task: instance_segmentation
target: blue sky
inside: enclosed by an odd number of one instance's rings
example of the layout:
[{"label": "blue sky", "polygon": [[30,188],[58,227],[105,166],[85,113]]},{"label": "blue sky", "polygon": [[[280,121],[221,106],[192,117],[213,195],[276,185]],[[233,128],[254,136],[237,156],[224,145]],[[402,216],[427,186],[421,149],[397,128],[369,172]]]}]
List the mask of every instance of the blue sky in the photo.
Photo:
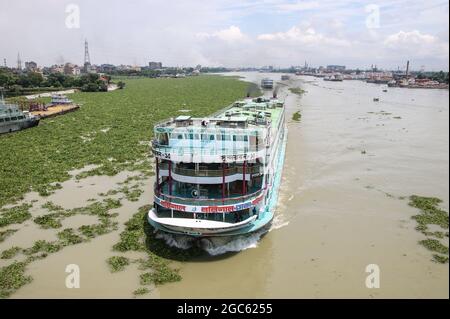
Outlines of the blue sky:
[{"label": "blue sky", "polygon": [[[414,69],[448,70],[449,16],[448,0],[376,0],[370,1],[342,0],[264,0],[260,1],[218,0],[211,1],[191,0],[176,1],[170,0],[131,1],[105,0],[33,0],[1,0],[3,9],[0,13],[1,51],[10,66],[14,64],[19,50],[23,60],[34,60],[41,65],[66,62],[83,63],[83,39],[88,38],[92,63],[136,64],[143,65],[152,60],[161,61],[166,65],[256,66],[269,65],[279,66],[302,65],[306,59],[311,65],[345,64],[349,67],[369,67],[372,63],[384,68],[404,67],[409,58]],[[69,5],[76,5],[79,24],[75,27],[67,27],[67,20],[73,12],[67,9]],[[19,26],[15,21],[26,21]]]}]

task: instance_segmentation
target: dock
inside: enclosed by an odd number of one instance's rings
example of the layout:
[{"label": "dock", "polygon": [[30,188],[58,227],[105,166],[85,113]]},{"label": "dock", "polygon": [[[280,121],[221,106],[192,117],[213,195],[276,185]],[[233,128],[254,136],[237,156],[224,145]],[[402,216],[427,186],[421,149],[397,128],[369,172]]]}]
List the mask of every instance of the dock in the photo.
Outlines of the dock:
[{"label": "dock", "polygon": [[31,111],[30,113],[42,119],[52,117],[70,112],[77,111],[80,107],[81,106],[74,104],[62,104],[58,105],[54,105],[44,110]]}]

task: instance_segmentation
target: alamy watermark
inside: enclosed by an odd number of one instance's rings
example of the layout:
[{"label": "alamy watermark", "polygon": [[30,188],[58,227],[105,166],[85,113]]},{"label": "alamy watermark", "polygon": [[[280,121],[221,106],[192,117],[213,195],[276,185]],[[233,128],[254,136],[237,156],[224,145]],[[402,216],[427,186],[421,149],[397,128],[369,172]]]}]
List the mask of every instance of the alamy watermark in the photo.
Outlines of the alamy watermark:
[{"label": "alamy watermark", "polygon": [[368,289],[380,288],[380,267],[376,264],[370,264],[366,266],[365,271],[365,272],[370,274],[366,277],[365,284]]},{"label": "alamy watermark", "polygon": [[373,4],[369,4],[365,6],[365,10],[368,14],[365,21],[367,29],[376,29],[380,28],[380,9],[379,5]]},{"label": "alamy watermark", "polygon": [[65,272],[70,274],[66,276],[65,284],[68,289],[79,288],[80,288],[80,268],[78,265],[74,264],[70,264],[66,266],[65,271]]},{"label": "alamy watermark", "polygon": [[79,29],[80,27],[80,9],[79,5],[75,4],[71,3],[73,4],[68,4],[65,9],[66,17],[65,22],[65,26],[69,29]]}]

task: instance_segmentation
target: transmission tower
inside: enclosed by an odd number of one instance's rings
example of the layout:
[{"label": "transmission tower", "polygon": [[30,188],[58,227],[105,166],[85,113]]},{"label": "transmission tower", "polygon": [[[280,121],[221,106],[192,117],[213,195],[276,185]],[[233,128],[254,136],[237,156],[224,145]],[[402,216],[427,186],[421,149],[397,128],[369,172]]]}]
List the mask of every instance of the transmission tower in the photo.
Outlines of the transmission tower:
[{"label": "transmission tower", "polygon": [[86,39],[85,42],[85,49],[84,64],[89,64],[90,66],[90,58],[88,48],[88,43]]},{"label": "transmission tower", "polygon": [[90,70],[90,65],[91,67],[90,60],[89,52],[88,47],[88,43],[86,39],[85,42],[85,48],[84,65],[84,72],[88,73]]},{"label": "transmission tower", "polygon": [[6,68],[7,67],[6,58],[4,58],[4,67]]},{"label": "transmission tower", "polygon": [[20,53],[18,53],[17,58],[17,68],[18,70],[22,70],[22,62],[20,57]]}]

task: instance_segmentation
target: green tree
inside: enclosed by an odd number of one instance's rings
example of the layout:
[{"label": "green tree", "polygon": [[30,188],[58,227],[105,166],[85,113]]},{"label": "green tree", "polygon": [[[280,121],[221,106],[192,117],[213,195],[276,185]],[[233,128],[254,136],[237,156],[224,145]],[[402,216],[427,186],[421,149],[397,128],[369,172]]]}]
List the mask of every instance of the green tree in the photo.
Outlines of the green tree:
[{"label": "green tree", "polygon": [[27,76],[28,78],[29,85],[34,87],[38,87],[44,79],[43,78],[42,74],[37,72],[28,72]]}]

